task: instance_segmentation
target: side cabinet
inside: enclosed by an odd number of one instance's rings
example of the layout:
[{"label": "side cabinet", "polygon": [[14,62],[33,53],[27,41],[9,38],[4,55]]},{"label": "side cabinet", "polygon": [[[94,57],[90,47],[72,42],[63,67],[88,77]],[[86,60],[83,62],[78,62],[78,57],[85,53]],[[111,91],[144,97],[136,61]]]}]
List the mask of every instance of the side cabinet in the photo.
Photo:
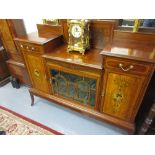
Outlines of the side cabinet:
[{"label": "side cabinet", "polygon": [[31,78],[34,88],[35,88],[44,92],[48,92],[48,87],[46,79],[46,74],[44,68],[44,64],[42,58],[39,56],[35,56],[37,55],[26,53],[28,54],[24,54],[24,56],[27,62],[27,66],[29,70],[30,76],[31,74]]},{"label": "side cabinet", "polygon": [[148,77],[150,77],[149,74],[153,74],[151,72],[152,65],[150,64],[134,61],[126,59],[122,59],[116,58],[107,57],[104,59],[104,63],[105,69],[102,96],[102,103],[101,112],[115,117],[119,119],[124,120],[128,122],[133,123],[134,121],[144,94],[149,80]]},{"label": "side cabinet", "polygon": [[35,88],[46,93],[48,93],[49,92],[48,85],[46,77],[46,71],[45,73],[44,63],[42,57],[41,58],[43,51],[43,47],[35,44],[31,43],[16,41],[16,43],[18,47],[23,54],[28,71],[30,76],[31,82],[33,86],[33,88]]}]

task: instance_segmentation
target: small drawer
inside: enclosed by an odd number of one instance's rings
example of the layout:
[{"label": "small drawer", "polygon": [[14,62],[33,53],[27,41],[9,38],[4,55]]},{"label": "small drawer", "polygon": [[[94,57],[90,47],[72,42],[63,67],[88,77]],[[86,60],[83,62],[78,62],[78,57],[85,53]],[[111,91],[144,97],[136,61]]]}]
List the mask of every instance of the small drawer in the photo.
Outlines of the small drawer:
[{"label": "small drawer", "polygon": [[127,72],[132,73],[142,74],[145,75],[149,73],[150,69],[151,66],[147,64],[135,61],[125,59],[121,59],[107,58],[105,64],[106,68],[109,68],[124,72],[129,73]]},{"label": "small drawer", "polygon": [[43,53],[43,50],[41,46],[30,43],[20,42],[18,42],[18,46],[20,49],[21,50],[29,52],[34,52]]}]

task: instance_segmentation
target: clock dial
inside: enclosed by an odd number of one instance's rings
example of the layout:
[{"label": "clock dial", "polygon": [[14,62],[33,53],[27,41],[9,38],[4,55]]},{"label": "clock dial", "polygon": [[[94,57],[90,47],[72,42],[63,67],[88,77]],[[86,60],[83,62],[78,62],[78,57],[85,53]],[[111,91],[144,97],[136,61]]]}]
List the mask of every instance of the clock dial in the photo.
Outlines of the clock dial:
[{"label": "clock dial", "polygon": [[73,25],[71,29],[71,31],[72,35],[76,38],[79,38],[81,36],[82,32],[82,30],[80,26],[78,25]]}]

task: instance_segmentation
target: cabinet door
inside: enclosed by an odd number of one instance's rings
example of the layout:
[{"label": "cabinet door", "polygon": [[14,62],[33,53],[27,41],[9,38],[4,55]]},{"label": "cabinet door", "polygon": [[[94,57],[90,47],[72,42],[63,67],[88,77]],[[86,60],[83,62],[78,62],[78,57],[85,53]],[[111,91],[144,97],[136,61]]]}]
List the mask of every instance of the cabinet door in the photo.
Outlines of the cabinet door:
[{"label": "cabinet door", "polygon": [[142,90],[142,86],[144,81],[144,77],[143,76],[139,76],[127,74],[122,74],[110,72],[106,72],[105,74],[106,80],[105,86],[104,103],[103,108],[103,112],[116,117],[129,121],[133,121],[139,105],[137,105],[141,90]]},{"label": "cabinet door", "polygon": [[70,66],[70,68],[62,67],[62,66],[50,63],[47,64],[48,67],[50,82],[51,91],[52,95],[60,97],[74,102],[83,106],[95,109],[98,109],[98,95],[99,83],[100,75],[95,73],[96,74],[82,70],[77,70],[77,69],[74,65]]},{"label": "cabinet door", "polygon": [[48,92],[48,86],[46,78],[46,74],[45,72],[44,65],[43,61],[41,57],[29,54],[25,54],[26,60],[26,62],[28,66],[28,70],[30,74],[31,79],[33,84],[33,88],[34,86],[35,88],[45,92]]}]

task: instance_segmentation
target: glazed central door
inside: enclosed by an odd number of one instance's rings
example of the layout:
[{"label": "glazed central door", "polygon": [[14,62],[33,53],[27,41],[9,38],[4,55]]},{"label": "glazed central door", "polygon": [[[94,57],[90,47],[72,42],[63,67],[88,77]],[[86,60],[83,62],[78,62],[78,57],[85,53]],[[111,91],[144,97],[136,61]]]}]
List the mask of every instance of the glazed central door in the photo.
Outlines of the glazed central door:
[{"label": "glazed central door", "polygon": [[97,100],[97,89],[99,81],[99,77],[97,77],[90,74],[92,73],[78,71],[74,70],[69,70],[65,68],[62,67],[60,68],[51,67],[51,64],[49,68],[50,83],[51,91],[52,95],[58,96],[72,101],[91,108],[96,108]]}]

